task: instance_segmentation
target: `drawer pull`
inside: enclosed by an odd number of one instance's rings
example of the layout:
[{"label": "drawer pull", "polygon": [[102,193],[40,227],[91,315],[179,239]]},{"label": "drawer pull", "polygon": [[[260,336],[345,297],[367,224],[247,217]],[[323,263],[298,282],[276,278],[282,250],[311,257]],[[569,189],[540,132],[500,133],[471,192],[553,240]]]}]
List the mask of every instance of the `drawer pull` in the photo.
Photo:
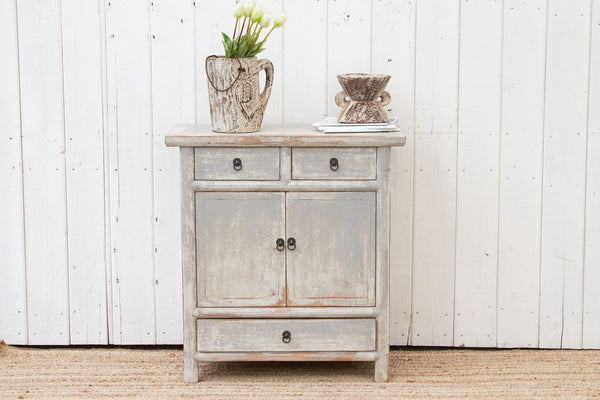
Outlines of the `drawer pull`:
[{"label": "drawer pull", "polygon": [[286,330],[282,332],[282,341],[285,343],[289,343],[291,340],[291,332]]},{"label": "drawer pull", "polygon": [[289,239],[288,237],[287,245],[288,249],[292,251],[293,250],[296,248],[296,242],[295,238],[291,237]]},{"label": "drawer pull", "polygon": [[234,158],[233,161],[233,169],[237,171],[240,171],[242,168],[242,160],[239,158]]},{"label": "drawer pull", "polygon": [[333,171],[337,171],[339,168],[339,163],[338,159],[334,157],[330,159],[330,169]]},{"label": "drawer pull", "polygon": [[282,238],[278,238],[276,241],[276,247],[278,251],[283,251],[285,248],[285,240]]}]

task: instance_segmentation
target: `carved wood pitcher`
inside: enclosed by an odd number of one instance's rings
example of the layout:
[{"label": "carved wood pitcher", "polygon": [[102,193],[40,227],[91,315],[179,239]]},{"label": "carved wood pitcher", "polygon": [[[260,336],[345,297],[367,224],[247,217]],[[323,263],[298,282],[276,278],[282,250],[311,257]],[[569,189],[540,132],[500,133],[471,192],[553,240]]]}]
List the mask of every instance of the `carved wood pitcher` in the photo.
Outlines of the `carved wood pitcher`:
[{"label": "carved wood pitcher", "polygon": [[[217,56],[210,56],[206,58],[205,67],[208,80],[208,89],[211,117],[212,130],[216,132],[229,133],[240,133],[255,132],[260,129],[265,109],[271,93],[273,78],[273,65],[268,59],[246,58],[228,58]],[[265,88],[260,93],[259,82],[259,74],[260,70],[265,70],[266,76]]]}]

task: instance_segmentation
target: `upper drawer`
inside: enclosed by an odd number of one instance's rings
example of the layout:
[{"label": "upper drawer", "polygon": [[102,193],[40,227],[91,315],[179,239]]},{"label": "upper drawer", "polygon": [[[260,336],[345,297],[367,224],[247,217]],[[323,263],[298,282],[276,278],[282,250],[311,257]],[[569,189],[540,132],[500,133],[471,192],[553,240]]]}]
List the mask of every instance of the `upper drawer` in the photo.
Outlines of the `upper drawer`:
[{"label": "upper drawer", "polygon": [[195,148],[195,180],[280,180],[279,161],[279,148]]},{"label": "upper drawer", "polygon": [[376,179],[376,148],[294,148],[292,151],[292,179],[314,179],[318,180],[323,179],[327,179],[331,180],[338,179],[342,180],[359,179],[367,180],[370,179]]}]

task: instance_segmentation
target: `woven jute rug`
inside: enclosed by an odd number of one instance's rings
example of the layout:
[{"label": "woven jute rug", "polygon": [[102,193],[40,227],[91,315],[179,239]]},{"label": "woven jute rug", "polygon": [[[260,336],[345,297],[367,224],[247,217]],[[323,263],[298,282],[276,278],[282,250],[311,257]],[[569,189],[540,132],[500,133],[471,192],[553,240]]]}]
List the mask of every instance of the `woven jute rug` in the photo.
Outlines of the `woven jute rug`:
[{"label": "woven jute rug", "polygon": [[600,398],[600,351],[423,349],[405,348],[393,350],[391,354],[390,381],[386,383],[373,383],[373,363],[345,362],[281,362],[207,363],[201,365],[201,381],[196,384],[183,384],[182,351],[180,347],[160,348],[124,348],[112,347],[90,348],[45,348],[15,347],[0,344],[0,399],[114,399],[124,398],[147,399],[317,399],[458,399],[547,399]]}]

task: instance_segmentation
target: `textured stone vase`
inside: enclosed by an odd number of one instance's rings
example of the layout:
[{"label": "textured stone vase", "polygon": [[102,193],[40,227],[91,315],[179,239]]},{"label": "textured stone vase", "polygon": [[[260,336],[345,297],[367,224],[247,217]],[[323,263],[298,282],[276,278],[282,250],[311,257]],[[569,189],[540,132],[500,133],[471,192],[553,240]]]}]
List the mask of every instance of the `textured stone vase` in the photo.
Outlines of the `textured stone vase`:
[{"label": "textured stone vase", "polygon": [[[212,130],[216,132],[227,133],[240,133],[255,132],[259,130],[262,122],[264,113],[271,91],[273,80],[273,66],[270,60],[253,58],[230,58],[211,56],[206,59],[205,65],[207,78]],[[259,74],[260,70],[265,70],[266,76],[265,88],[260,93],[259,82]]]},{"label": "textured stone vase", "polygon": [[384,123],[388,121],[387,113],[383,107],[389,103],[391,99],[390,94],[384,90],[391,77],[391,75],[358,73],[337,75],[337,78],[344,91],[337,94],[335,98],[336,104],[343,109],[337,121],[344,123]]}]

